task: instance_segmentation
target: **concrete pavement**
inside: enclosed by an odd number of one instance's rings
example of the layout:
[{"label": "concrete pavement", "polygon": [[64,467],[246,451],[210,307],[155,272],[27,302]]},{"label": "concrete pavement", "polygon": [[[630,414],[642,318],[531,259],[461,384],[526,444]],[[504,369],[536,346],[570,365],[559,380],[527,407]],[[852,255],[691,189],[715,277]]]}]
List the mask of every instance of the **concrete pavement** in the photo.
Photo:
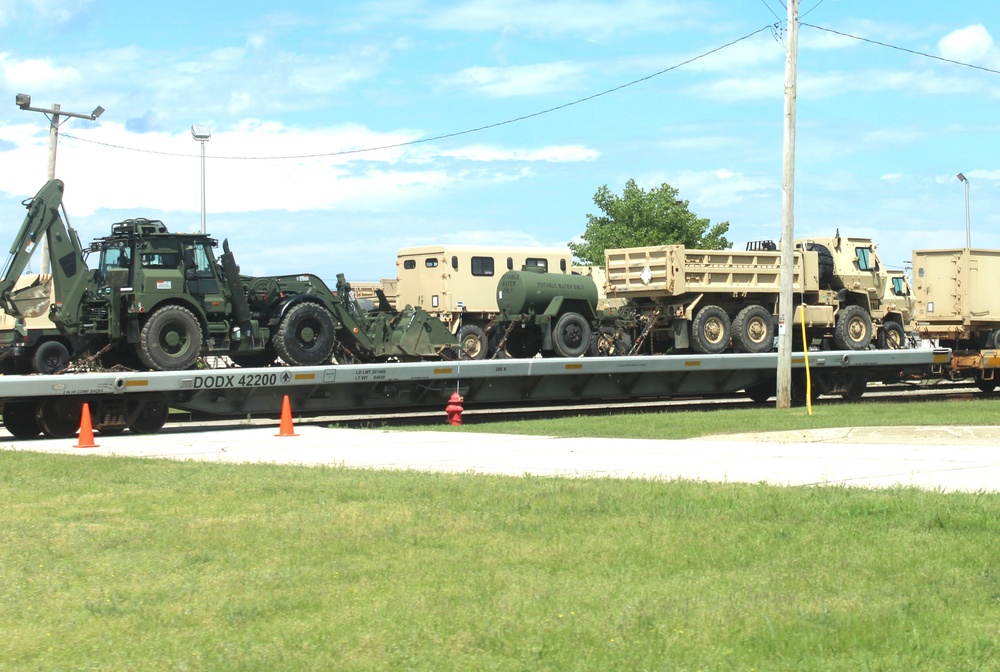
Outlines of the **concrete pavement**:
[{"label": "concrete pavement", "polygon": [[97,448],[75,448],[76,439],[19,441],[0,437],[0,449],[88,455],[109,455],[205,461],[345,466],[355,468],[393,469],[545,476],[684,479],[718,482],[765,482],[776,485],[849,485],[863,487],[915,486],[946,491],[1000,491],[1000,427],[914,427],[829,429],[761,435],[750,434],[683,440],[564,438],[432,431],[410,432],[332,428],[305,424],[296,426],[297,437],[276,437],[277,426],[210,429],[193,432],[169,428],[156,435],[96,436]]}]

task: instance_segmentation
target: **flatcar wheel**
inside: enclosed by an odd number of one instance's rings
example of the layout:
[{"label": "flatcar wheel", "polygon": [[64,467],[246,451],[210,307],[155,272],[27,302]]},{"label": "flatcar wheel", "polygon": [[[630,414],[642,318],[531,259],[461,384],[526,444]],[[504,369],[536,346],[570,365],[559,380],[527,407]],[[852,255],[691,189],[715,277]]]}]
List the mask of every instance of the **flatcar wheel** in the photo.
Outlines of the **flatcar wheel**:
[{"label": "flatcar wheel", "polygon": [[37,410],[37,419],[39,427],[44,435],[49,438],[69,438],[75,436],[80,427],[82,414],[82,400],[62,397],[50,397],[40,403]]},{"label": "flatcar wheel", "polygon": [[135,415],[131,420],[129,427],[130,432],[137,434],[155,434],[164,426],[169,414],[169,407],[165,398],[159,394],[148,396],[142,399]]},{"label": "flatcar wheel", "polygon": [[8,432],[16,439],[22,440],[35,438],[41,432],[36,414],[38,405],[33,401],[16,401],[14,402],[4,402],[3,407],[3,423]]}]

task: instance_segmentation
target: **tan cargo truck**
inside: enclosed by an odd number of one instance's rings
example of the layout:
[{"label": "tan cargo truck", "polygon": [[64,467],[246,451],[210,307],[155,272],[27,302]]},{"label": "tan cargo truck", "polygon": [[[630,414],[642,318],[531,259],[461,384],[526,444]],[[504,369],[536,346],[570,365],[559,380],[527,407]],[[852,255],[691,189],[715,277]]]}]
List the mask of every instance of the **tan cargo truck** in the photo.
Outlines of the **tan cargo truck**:
[{"label": "tan cargo truck", "polygon": [[399,249],[397,256],[396,304],[418,305],[448,325],[453,335],[457,333],[465,359],[484,359],[500,340],[490,344],[497,312],[496,289],[499,278],[508,270],[520,269],[526,266],[540,268],[550,273],[570,273],[571,253],[568,248],[513,248],[482,246],[434,245]]},{"label": "tan cargo truck", "polygon": [[[653,353],[691,349],[702,354],[722,353],[731,347],[738,352],[767,352],[773,349],[780,284],[780,252],[771,240],[747,244],[747,250],[692,250],[680,245],[606,250],[607,299],[624,298],[649,324],[648,333],[641,336]],[[873,342],[888,347],[905,347],[904,325],[907,320],[904,297],[897,301],[885,301],[894,295],[890,274],[880,263],[871,239],[838,236],[798,240],[795,245],[793,284],[796,326],[804,317],[809,343],[847,350],[868,349]],[[801,342],[797,325],[792,337]]]},{"label": "tan cargo truck", "polygon": [[940,346],[952,349],[951,374],[953,378],[975,376],[979,387],[985,391],[992,391],[996,386],[995,372],[1000,365],[1000,293],[996,290],[1000,282],[1000,250],[958,248],[954,249],[918,250],[913,252],[913,278],[915,305],[914,318],[918,335],[923,339],[934,341]]}]

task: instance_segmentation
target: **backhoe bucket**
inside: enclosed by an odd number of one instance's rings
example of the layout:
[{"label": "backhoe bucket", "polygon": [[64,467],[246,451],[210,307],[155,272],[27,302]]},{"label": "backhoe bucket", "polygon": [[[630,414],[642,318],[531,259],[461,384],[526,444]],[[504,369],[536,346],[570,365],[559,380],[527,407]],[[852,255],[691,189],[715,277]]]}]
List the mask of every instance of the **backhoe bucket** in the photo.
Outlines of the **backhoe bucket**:
[{"label": "backhoe bucket", "polygon": [[422,309],[415,309],[408,306],[397,316],[391,337],[388,355],[400,355],[410,357],[428,358],[441,357],[448,351],[457,351],[458,345],[456,337],[451,334],[445,324]]},{"label": "backhoe bucket", "polygon": [[17,314],[25,318],[36,318],[48,314],[52,300],[52,284],[50,280],[44,281],[39,276],[32,284],[15,290],[11,292],[10,299],[16,310]]}]

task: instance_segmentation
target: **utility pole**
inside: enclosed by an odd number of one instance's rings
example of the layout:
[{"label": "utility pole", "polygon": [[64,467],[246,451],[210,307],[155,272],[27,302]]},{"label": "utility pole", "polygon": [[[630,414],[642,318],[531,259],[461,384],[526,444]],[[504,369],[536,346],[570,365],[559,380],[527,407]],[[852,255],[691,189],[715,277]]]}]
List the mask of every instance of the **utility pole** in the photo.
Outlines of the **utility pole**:
[{"label": "utility pole", "polygon": [[[793,323],[794,205],[794,175],[797,54],[798,16],[798,0],[788,0],[786,68],[784,107],[784,145],[782,199],[782,231],[780,249],[780,273],[778,362],[776,386],[776,408],[789,408],[791,404],[791,366]],[[808,342],[802,345],[808,349]]]},{"label": "utility pole", "polygon": [[[55,104],[49,109],[31,107],[31,96],[26,94],[16,94],[16,104],[22,110],[40,112],[46,115],[50,121],[49,153],[48,160],[48,180],[55,179],[55,172],[59,125],[65,121],[64,117],[68,118],[72,117],[85,119],[93,121],[102,115],[105,110],[102,106],[97,106],[92,113],[86,114],[61,111],[60,104]],[[47,276],[50,271],[50,261],[48,255],[46,236],[43,236],[40,245],[41,264],[40,273]]]}]

